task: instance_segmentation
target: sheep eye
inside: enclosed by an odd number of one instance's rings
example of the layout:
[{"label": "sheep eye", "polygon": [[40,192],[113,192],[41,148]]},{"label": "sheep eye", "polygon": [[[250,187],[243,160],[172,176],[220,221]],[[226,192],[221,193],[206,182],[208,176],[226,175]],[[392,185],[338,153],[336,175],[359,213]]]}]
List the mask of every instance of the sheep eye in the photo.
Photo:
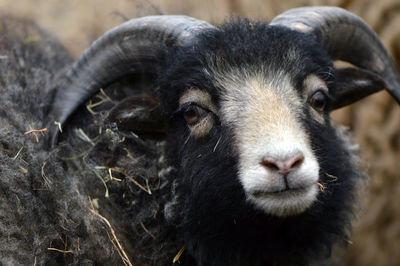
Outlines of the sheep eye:
[{"label": "sheep eye", "polygon": [[183,116],[185,120],[189,125],[193,125],[200,121],[204,116],[206,113],[207,115],[207,110],[204,109],[196,105],[189,105],[183,112]]},{"label": "sheep eye", "polygon": [[318,90],[310,97],[309,101],[311,106],[318,111],[323,111],[325,108],[327,104],[327,97],[325,93],[320,90]]}]

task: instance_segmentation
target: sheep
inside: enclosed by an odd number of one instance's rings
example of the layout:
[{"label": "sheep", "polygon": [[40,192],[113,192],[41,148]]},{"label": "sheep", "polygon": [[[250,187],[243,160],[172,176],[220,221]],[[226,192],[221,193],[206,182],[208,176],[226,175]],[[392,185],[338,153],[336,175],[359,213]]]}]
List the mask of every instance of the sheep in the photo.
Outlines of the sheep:
[{"label": "sheep", "polygon": [[[238,18],[217,27],[189,17],[177,16],[146,17],[132,20],[110,31],[96,41],[75,63],[70,71],[52,82],[55,86],[40,93],[37,99],[27,99],[30,107],[40,103],[39,113],[28,113],[28,119],[47,120],[49,155],[39,149],[35,158],[28,160],[35,162],[33,173],[42,174],[37,182],[50,192],[38,192],[30,197],[43,201],[43,207],[37,208],[44,217],[57,216],[58,220],[33,223],[39,227],[54,225],[53,233],[39,233],[34,240],[21,241],[35,246],[35,260],[70,263],[116,263],[114,248],[104,232],[108,232],[125,262],[131,260],[138,264],[169,265],[174,257],[186,265],[309,265],[327,258],[333,245],[347,241],[354,207],[356,187],[363,178],[346,133],[331,122],[329,115],[331,111],[354,102],[379,90],[386,89],[399,101],[399,76],[391,59],[372,30],[357,17],[341,9],[319,7],[290,10],[275,18],[270,24]],[[338,59],[352,63],[356,68],[335,69],[331,61]],[[109,180],[102,186],[102,169],[108,169]],[[111,226],[115,227],[125,247],[121,247]],[[101,227],[104,216],[109,219],[108,228]],[[37,213],[28,213],[28,218],[38,218]],[[12,233],[8,238],[20,240]],[[101,102],[91,103],[99,97]]]}]

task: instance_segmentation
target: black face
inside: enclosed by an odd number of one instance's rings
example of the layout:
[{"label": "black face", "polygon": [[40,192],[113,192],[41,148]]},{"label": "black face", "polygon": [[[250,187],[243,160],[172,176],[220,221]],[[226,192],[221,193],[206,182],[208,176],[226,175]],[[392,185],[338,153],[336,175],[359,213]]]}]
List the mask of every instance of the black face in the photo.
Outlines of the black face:
[{"label": "black face", "polygon": [[[310,255],[317,258],[331,247],[334,241],[345,238],[350,217],[354,186],[360,175],[353,164],[352,155],[338,130],[332,126],[328,116],[331,102],[330,92],[335,86],[332,66],[329,58],[315,41],[304,35],[280,27],[269,27],[265,24],[239,20],[227,24],[216,30],[205,33],[197,47],[179,52],[167,76],[161,81],[164,103],[171,118],[169,132],[170,149],[179,169],[179,184],[177,192],[180,199],[180,231],[190,253],[201,264],[208,265],[211,260],[217,265],[264,265],[268,261],[284,264],[302,265]],[[261,156],[262,168],[258,160],[253,165],[251,159],[259,157],[260,150],[268,155],[267,159]],[[286,146],[297,145],[294,153]]]}]

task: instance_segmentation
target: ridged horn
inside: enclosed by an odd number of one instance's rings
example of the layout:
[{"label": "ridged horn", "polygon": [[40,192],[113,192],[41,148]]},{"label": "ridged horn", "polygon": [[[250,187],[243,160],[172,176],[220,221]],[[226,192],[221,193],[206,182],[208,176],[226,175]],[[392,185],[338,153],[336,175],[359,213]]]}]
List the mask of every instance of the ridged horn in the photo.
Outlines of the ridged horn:
[{"label": "ridged horn", "polygon": [[386,83],[386,89],[400,105],[400,77],[398,73],[396,65],[376,34],[360,17],[341,8],[335,7],[303,7],[289,10],[279,15],[271,21],[270,25],[280,25],[285,26],[291,29],[311,34],[321,43],[333,60],[340,60],[349,62],[358,67],[374,72],[383,78]]},{"label": "ridged horn", "polygon": [[[162,62],[159,56],[160,51],[164,51],[179,46],[189,45],[195,41],[198,33],[205,29],[214,27],[206,22],[185,16],[149,16],[140,18],[132,19],[110,30],[94,42],[78,59],[67,74],[65,80],[57,90],[54,102],[50,108],[49,115],[50,122],[56,121],[64,124],[75,110],[84,102],[101,88],[124,76],[135,73],[156,73],[157,69]],[[51,146],[57,142],[58,131],[54,131],[51,137]]]}]

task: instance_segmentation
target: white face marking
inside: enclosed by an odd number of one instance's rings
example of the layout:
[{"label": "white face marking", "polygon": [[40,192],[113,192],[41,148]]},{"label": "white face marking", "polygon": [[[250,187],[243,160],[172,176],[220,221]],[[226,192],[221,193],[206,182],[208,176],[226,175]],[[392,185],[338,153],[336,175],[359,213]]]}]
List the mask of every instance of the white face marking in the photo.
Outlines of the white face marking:
[{"label": "white face marking", "polygon": [[208,92],[201,90],[198,88],[191,88],[186,91],[181,96],[179,100],[179,104],[180,106],[186,103],[193,102],[194,102],[210,110],[215,113],[217,112],[214,104],[212,100],[211,96]]},{"label": "white face marking", "polygon": [[233,72],[229,75],[221,75],[217,85],[222,88],[221,111],[221,123],[228,125],[233,129],[235,150],[239,155],[239,179],[250,202],[267,213],[278,216],[294,215],[303,212],[315,201],[318,191],[319,165],[311,148],[307,134],[299,120],[301,109],[304,103],[293,87],[288,76],[283,73],[276,73],[273,80],[269,80],[263,74],[245,75]]}]

